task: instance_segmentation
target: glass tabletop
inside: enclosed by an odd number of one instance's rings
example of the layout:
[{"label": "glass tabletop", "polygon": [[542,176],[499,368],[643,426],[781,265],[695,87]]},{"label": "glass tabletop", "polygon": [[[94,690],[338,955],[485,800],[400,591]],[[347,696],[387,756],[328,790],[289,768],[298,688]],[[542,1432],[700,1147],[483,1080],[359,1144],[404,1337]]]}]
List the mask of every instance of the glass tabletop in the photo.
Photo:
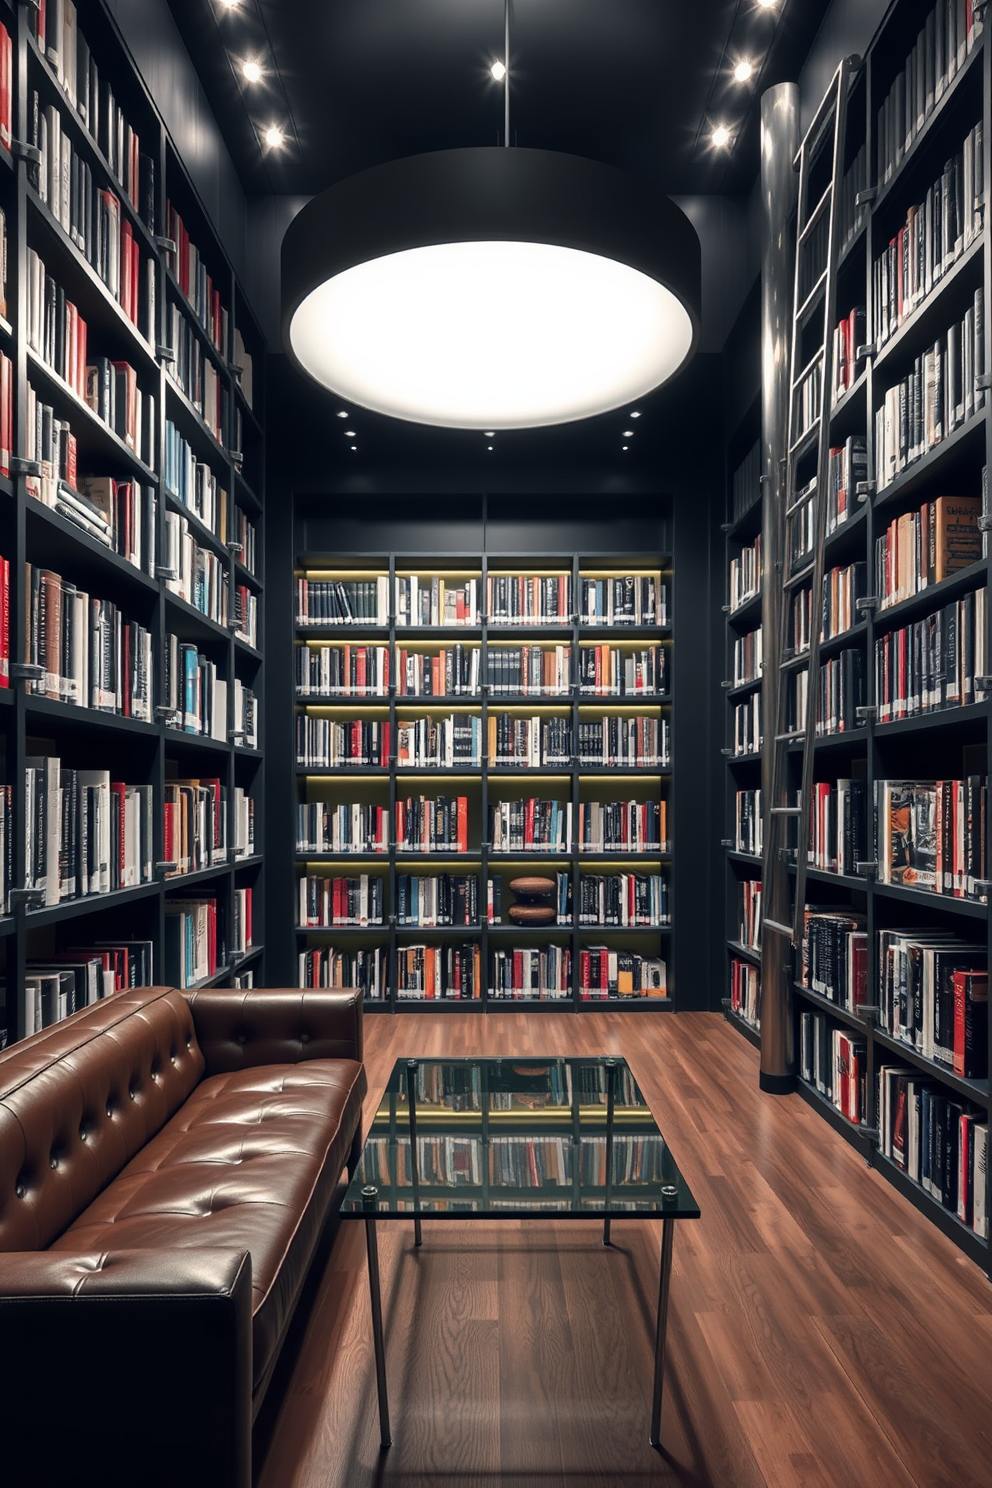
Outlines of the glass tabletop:
[{"label": "glass tabletop", "polygon": [[518,1218],[559,1213],[573,1218],[635,1215],[663,1218],[699,1218],[697,1205],[626,1062],[619,1057],[551,1058],[400,1060],[394,1066],[340,1212],[347,1219],[374,1213],[380,1218]]}]

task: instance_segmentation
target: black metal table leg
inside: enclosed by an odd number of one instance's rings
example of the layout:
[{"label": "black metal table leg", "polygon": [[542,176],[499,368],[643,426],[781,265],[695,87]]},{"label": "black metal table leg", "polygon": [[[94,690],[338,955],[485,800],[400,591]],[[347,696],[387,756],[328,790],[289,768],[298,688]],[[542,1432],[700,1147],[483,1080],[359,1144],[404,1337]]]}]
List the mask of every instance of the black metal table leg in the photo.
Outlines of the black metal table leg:
[{"label": "black metal table leg", "polygon": [[386,1379],[376,1220],[377,1188],[370,1185],[362,1189],[363,1206],[365,1210],[365,1220],[374,1349],[376,1370],[381,1448],[388,1448],[392,1442],[389,1418]]},{"label": "black metal table leg", "polygon": [[416,1086],[417,1060],[407,1060],[408,1075],[407,1080],[408,1108],[411,1151],[411,1164],[414,1205],[414,1223],[415,1245],[419,1247],[422,1243],[422,1233],[420,1207],[419,1160],[417,1141]]},{"label": "black metal table leg", "polygon": [[605,1168],[605,1187],[604,1204],[607,1211],[604,1220],[603,1244],[608,1246],[611,1242],[611,1220],[609,1210],[612,1196],[615,1093],[616,1063],[615,1059],[606,1059],[605,1064],[607,1075],[607,1114]]},{"label": "black metal table leg", "polygon": [[663,1386],[665,1345],[675,1223],[672,1219],[663,1220],[661,1250],[659,1296],[655,1356],[655,1364],[650,1440],[651,1447],[660,1447],[660,1428]]}]

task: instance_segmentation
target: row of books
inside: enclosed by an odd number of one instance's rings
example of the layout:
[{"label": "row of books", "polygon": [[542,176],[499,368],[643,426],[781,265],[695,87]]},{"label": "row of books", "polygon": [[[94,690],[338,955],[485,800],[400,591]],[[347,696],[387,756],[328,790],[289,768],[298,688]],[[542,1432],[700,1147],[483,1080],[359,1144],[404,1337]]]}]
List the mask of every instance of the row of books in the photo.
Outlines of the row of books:
[{"label": "row of books", "polygon": [[[167,726],[188,733],[201,735],[227,743],[230,736],[240,746],[254,749],[258,747],[258,708],[254,692],[236,676],[231,683],[219,675],[218,664],[199,652],[195,644],[182,641],[172,633],[167,633],[163,653],[163,705]],[[229,692],[233,710],[233,723],[228,721]]]},{"label": "row of books", "polygon": [[226,627],[230,611],[230,575],[228,562],[209,548],[200,546],[187,518],[179,512],[167,510],[164,515],[164,537],[163,552],[164,566],[174,576],[166,580],[167,590],[216,623]]},{"label": "row of books", "polygon": [[[236,554],[238,562],[253,575],[257,573],[257,561],[256,528],[245,512],[239,507],[235,507],[232,534],[232,540],[241,550]],[[221,535],[221,540],[226,542],[226,535]]]},{"label": "row of books", "polygon": [[885,391],[883,400],[875,415],[875,480],[879,491],[894,478],[937,446],[985,404],[984,382],[987,366],[984,326],[984,291],[980,286],[962,320],[955,323],[915,360],[913,371]]},{"label": "row of books", "polygon": [[845,908],[807,905],[804,910],[803,940],[796,954],[798,983],[851,1012],[856,1012],[868,1002],[868,957],[866,919],[864,915]]},{"label": "row of books", "polygon": [[759,440],[749,450],[740,464],[733,473],[731,483],[731,503],[730,520],[735,523],[760,501],[761,495],[760,479],[761,473],[761,448]]},{"label": "row of books", "polygon": [[246,584],[233,583],[231,591],[232,595],[232,618],[235,635],[249,645],[258,648],[258,626],[259,600],[257,594]]},{"label": "row of books", "polygon": [[978,683],[988,676],[987,590],[983,587],[968,593],[917,621],[882,635],[875,641],[874,680],[878,723],[884,723],[924,713],[963,706],[983,700],[988,694]]},{"label": "row of books", "polygon": [[744,879],[738,883],[739,909],[739,940],[742,945],[754,950],[760,950],[762,887],[760,880]]},{"label": "row of books", "polygon": [[519,646],[505,646],[489,647],[486,654],[485,681],[492,692],[498,694],[553,695],[568,691],[572,684],[572,647],[568,645],[543,646],[526,644]]},{"label": "row of books", "polygon": [[730,963],[730,1005],[733,1012],[751,1027],[755,1029],[760,1029],[760,974],[759,967],[752,963],[733,956]]},{"label": "row of books", "polygon": [[854,306],[833,330],[832,337],[832,401],[835,405],[854,385],[858,376],[858,369],[861,363],[858,353],[863,351],[866,341],[866,314],[864,305]]},{"label": "row of books", "polygon": [[386,970],[388,962],[388,950],[381,946],[348,950],[344,950],[330,946],[316,946],[298,953],[297,963],[298,985],[302,988],[361,988],[366,1000],[383,998],[386,994]]},{"label": "row of books", "polygon": [[[867,594],[867,565],[863,560],[842,566],[834,566],[824,574],[824,588],[820,638],[821,642],[835,638],[857,625],[862,617],[857,602]],[[799,655],[809,650],[811,642],[811,627],[812,593],[811,586],[800,588],[793,596],[791,615],[790,640],[794,653]]]},{"label": "row of books", "polygon": [[93,413],[150,469],[156,460],[156,395],[154,391],[144,391],[139,387],[136,370],[126,361],[114,361],[99,355],[86,369],[85,401]]},{"label": "row of books", "polygon": [[[238,958],[246,954],[253,946],[253,890],[251,885],[235,886],[232,904],[231,951],[232,958]],[[235,985],[253,985],[252,981],[246,984],[235,982]]]},{"label": "row of books", "polygon": [[149,940],[132,940],[116,944],[103,944],[57,952],[46,959],[32,959],[27,962],[20,990],[21,1022],[25,1036],[50,1026],[77,1011],[115,993],[132,987],[153,985],[153,943]]},{"label": "row of books", "polygon": [[[341,579],[298,576],[295,581],[296,593],[296,626],[362,625],[384,626],[389,624],[389,583],[388,574],[366,579]],[[403,580],[397,580],[397,600],[398,606]],[[423,623],[443,623],[427,621]]]},{"label": "row of books", "polygon": [[355,803],[334,804],[324,801],[298,804],[296,848],[298,853],[386,853],[389,849],[389,807]]},{"label": "row of books", "polygon": [[[479,877],[475,874],[447,874],[428,876],[400,873],[396,881],[396,919],[399,926],[474,926],[480,923]],[[488,878],[486,886],[487,923],[495,923],[501,913],[502,901],[502,879]]]},{"label": "row of books", "polygon": [[638,626],[668,626],[670,622],[668,584],[653,575],[636,574],[603,578],[579,578],[579,625]]},{"label": "row of books", "polygon": [[302,928],[314,928],[335,926],[381,926],[384,922],[384,881],[382,876],[363,874],[353,878],[328,877],[313,875],[300,878],[298,888],[298,925]]},{"label": "row of books", "polygon": [[762,721],[762,699],[760,690],[756,692],[734,706],[733,722],[733,741],[732,750],[735,757],[752,754],[760,751],[763,742]]},{"label": "row of books", "polygon": [[[27,477],[26,488],[28,492],[75,526],[145,573],[154,575],[157,563],[158,497],[156,487],[131,480],[118,480],[108,476],[77,475],[75,489],[53,473]],[[42,455],[42,470],[54,470],[53,462]]]},{"label": "row of books", "polygon": [[981,121],[970,130],[961,149],[945,163],[940,177],[928,188],[924,200],[908,209],[906,220],[873,265],[873,327],[876,347],[881,348],[937,287],[945,275],[981,232],[984,206],[984,129]]},{"label": "row of books", "polygon": [[760,856],[762,849],[761,795],[760,789],[748,789],[735,792],[733,845],[735,851]]},{"label": "row of books", "polygon": [[120,184],[135,211],[151,232],[155,231],[154,160],[141,152],[139,138],[117,104],[108,78],[100,72],[77,22],[77,10],[72,0],[44,0],[33,11],[34,32],[41,53],[47,59],[71,106],[103,155],[114,177]]},{"label": "row of books", "polygon": [[420,796],[397,801],[395,807],[395,835],[397,850],[468,852],[468,801],[467,796],[427,798]]},{"label": "row of books", "polygon": [[226,360],[227,355],[229,332],[228,310],[223,303],[220,289],[213,281],[197,248],[193,243],[181,215],[170,199],[166,205],[166,237],[175,246],[166,248],[166,262],[197,321],[215,350]]},{"label": "row of books", "polygon": [[878,934],[878,1023],[891,1037],[906,1042],[924,1057],[967,1079],[985,1079],[988,1075],[988,978],[987,947],[984,937],[968,942],[940,929],[880,930]]},{"label": "row of books", "polygon": [[808,857],[809,865],[821,871],[853,876],[859,873],[858,864],[865,863],[868,828],[867,784],[863,779],[839,778],[835,786],[825,781],[814,781],[811,794]]},{"label": "row of books", "polygon": [[167,419],[165,429],[165,444],[163,482],[166,490],[204,523],[221,542],[228,542],[230,517],[228,493],[209,464],[197,460],[191,446],[171,420]]},{"label": "row of books", "polygon": [[152,719],[152,648],[150,631],[136,622],[126,621],[115,603],[93,597],[49,569],[30,564],[24,565],[27,626],[25,662],[41,669],[41,675],[28,682],[30,693],[66,703],[148,721]]},{"label": "row of books", "polygon": [[[173,866],[166,868],[166,876],[177,876],[213,867],[228,861],[228,790],[217,777],[193,779],[168,779],[163,787],[164,861]],[[230,855],[236,859],[250,855],[254,849],[254,799],[240,787],[234,787],[233,839]]]},{"label": "row of books", "polygon": [[864,1124],[867,1117],[867,1044],[865,1039],[847,1030],[829,1024],[826,1014],[804,1009],[800,1014],[799,1074],[802,1079],[817,1090],[849,1121],[856,1125]]},{"label": "row of books", "polygon": [[[827,537],[850,519],[858,501],[857,486],[868,478],[867,443],[864,435],[851,435],[842,444],[829,449],[824,530]],[[814,499],[818,483],[815,477],[796,494],[796,509],[789,519],[789,538],[790,572],[795,572],[810,563],[815,543],[816,504]]]},{"label": "row of books", "polygon": [[[578,921],[580,925],[658,928],[665,926],[670,922],[669,896],[667,878],[662,874],[630,874],[581,874],[579,880],[578,903]],[[567,919],[567,898],[564,915],[559,911],[559,921]],[[567,875],[558,875],[560,880],[566,880],[560,887],[567,887]]]},{"label": "row of books", "polygon": [[218,443],[224,444],[223,421],[223,384],[217,366],[205,349],[199,336],[178,306],[172,303],[167,310],[167,343],[172,353],[172,359],[168,366],[169,374],[199,414]]},{"label": "row of books", "polygon": [[878,1118],[881,1152],[944,1207],[984,1240],[989,1237],[988,1185],[988,1114],[953,1096],[914,1069],[884,1063],[878,1070]]},{"label": "row of books", "polygon": [[578,961],[580,999],[585,1000],[603,999],[609,997],[667,997],[667,965],[663,958],[644,956],[622,950],[615,950],[605,946],[588,946],[579,951]]},{"label": "row of books", "polygon": [[[573,1137],[549,1134],[540,1137],[433,1134],[417,1137],[418,1182],[429,1188],[559,1188],[579,1185],[582,1189],[607,1187],[607,1145],[605,1135],[583,1135],[578,1143]],[[666,1177],[664,1139],[615,1134],[611,1151],[610,1183],[619,1187],[659,1183]],[[410,1141],[371,1135],[362,1154],[361,1181],[381,1187],[413,1188],[413,1167]],[[562,1200],[560,1207],[571,1207],[571,1200]]]},{"label": "row of books", "polygon": [[981,497],[943,495],[893,518],[875,539],[875,592],[881,609],[897,604],[981,559],[983,545],[979,522],[983,514]]},{"label": "row of books", "polygon": [[963,67],[983,26],[970,0],[936,0],[907,56],[905,66],[898,71],[888,93],[877,112],[876,131],[876,181],[880,187],[892,178],[959,70]]},{"label": "row of books", "polygon": [[878,874],[880,882],[986,903],[987,780],[974,774],[963,779],[933,780],[882,780],[875,782]]},{"label": "row of books", "polygon": [[214,977],[225,959],[222,946],[219,953],[218,912],[216,899],[166,899],[165,904],[163,955],[165,983],[183,990]]},{"label": "row of books", "polygon": [[477,942],[461,945],[431,946],[426,944],[397,947],[395,969],[395,989],[399,999],[440,999],[473,1000],[481,997],[482,987],[481,951]]},{"label": "row of books", "polygon": [[569,947],[550,945],[542,948],[505,948],[494,950],[491,960],[490,998],[501,999],[556,1000],[569,998],[572,987],[572,954]]},{"label": "row of books", "polygon": [[760,593],[762,578],[761,540],[760,534],[755,539],[753,544],[742,548],[739,555],[732,558],[730,562],[729,585],[729,604],[731,613]]},{"label": "row of books", "polygon": [[153,786],[112,781],[110,771],[63,768],[59,756],[28,756],[24,769],[25,888],[36,890],[46,906],[93,894],[103,894],[151,881],[153,873]]},{"label": "row of books", "polygon": [[156,293],[154,259],[142,256],[139,241],[116,193],[95,181],[92,167],[76,147],[55,104],[41,104],[37,91],[32,92],[29,108],[30,143],[38,149],[40,160],[29,163],[29,180],[58,223],[92,268],[143,338],[150,344],[154,342]]},{"label": "row of books", "polygon": [[756,629],[734,639],[732,680],[735,687],[749,684],[760,680],[763,660],[762,628],[760,624]]},{"label": "row of books", "polygon": [[[864,718],[857,716],[866,703],[866,683],[864,653],[858,648],[848,648],[822,663],[819,668],[817,696],[814,700],[816,738],[864,727]],[[805,667],[788,674],[788,728],[790,732],[802,732],[806,726],[809,680],[809,668]]]}]

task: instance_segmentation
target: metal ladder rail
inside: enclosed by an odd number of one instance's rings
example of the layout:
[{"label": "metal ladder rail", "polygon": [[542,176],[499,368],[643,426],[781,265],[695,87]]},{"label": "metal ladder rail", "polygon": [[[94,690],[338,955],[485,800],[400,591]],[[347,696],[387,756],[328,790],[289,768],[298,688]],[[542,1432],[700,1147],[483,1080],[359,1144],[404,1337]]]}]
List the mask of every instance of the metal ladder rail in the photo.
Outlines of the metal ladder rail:
[{"label": "metal ladder rail", "polygon": [[[799,945],[803,935],[810,806],[819,693],[819,660],[826,525],[826,493],[829,464],[833,366],[833,323],[835,318],[839,225],[838,202],[846,142],[847,103],[852,73],[861,67],[861,58],[849,57],[842,61],[801,144],[796,161],[799,171],[792,338],[790,355],[788,435],[785,490],[786,548],[790,547],[791,525],[806,502],[796,502],[797,453],[808,431],[797,437],[799,387],[817,361],[821,368],[819,410],[812,426],[817,428],[817,474],[811,500],[814,507],[814,532],[810,635],[803,742],[803,770],[799,806],[786,804],[791,735],[787,732],[787,692],[778,685],[776,716],[773,722],[771,788],[768,806],[768,836],[764,872],[777,879],[786,873],[783,824],[792,817],[799,823],[793,923],[767,918],[763,926]],[[826,266],[803,303],[799,302],[802,244],[824,213],[829,213]],[[810,156],[817,151],[830,116],[834,121],[831,178],[827,187],[807,216]],[[799,351],[806,307],[823,283],[823,337],[820,351],[799,369]],[[787,651],[790,608],[781,606],[779,657]],[[768,894],[770,904],[788,904],[788,894]]]}]

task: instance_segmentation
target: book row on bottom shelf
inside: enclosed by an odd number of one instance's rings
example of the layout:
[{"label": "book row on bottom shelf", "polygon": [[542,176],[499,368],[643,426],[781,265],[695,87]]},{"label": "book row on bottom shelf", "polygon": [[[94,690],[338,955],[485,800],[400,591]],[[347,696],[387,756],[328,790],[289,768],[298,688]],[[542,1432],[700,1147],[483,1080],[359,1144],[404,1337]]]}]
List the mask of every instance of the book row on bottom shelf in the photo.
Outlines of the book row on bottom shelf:
[{"label": "book row on bottom shelf", "polygon": [[381,1003],[393,995],[400,1000],[477,1001],[485,996],[488,1000],[571,1000],[576,989],[574,972],[578,971],[578,995],[582,1000],[667,998],[667,969],[665,959],[604,946],[583,946],[575,957],[570,945],[546,944],[539,946],[490,949],[488,985],[484,984],[481,947],[477,940],[460,945],[398,944],[394,957],[387,944],[346,950],[330,945],[308,948],[298,954],[299,985],[306,987],[338,987],[361,986],[368,1000]]},{"label": "book row on bottom shelf", "polygon": [[[911,1067],[888,1062],[877,1066],[873,1097],[879,1152],[944,1209],[984,1240],[989,1236],[987,1199],[988,1110]],[[853,1127],[867,1130],[869,1116],[868,1041],[851,1030],[832,1025],[827,1014],[804,1009],[800,1014],[799,1072],[801,1079],[834,1107]]]}]

